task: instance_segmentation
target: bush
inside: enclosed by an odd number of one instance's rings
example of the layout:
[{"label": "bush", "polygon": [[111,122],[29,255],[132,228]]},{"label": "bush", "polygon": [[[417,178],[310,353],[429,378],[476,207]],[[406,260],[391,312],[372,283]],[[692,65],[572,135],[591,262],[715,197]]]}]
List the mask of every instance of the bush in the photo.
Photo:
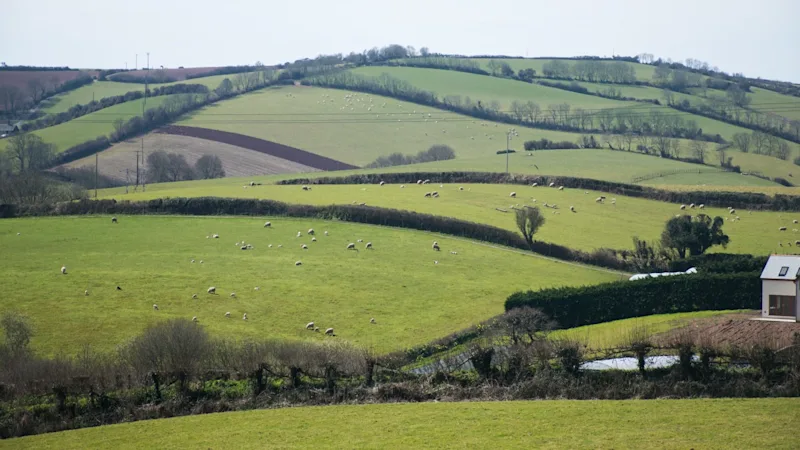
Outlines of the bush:
[{"label": "bush", "polygon": [[434,145],[427,150],[421,151],[415,155],[406,156],[397,152],[393,153],[388,156],[382,156],[366,166],[368,168],[376,168],[412,164],[436,161],[455,159],[455,153],[453,149],[446,145]]},{"label": "bush", "polygon": [[581,147],[573,142],[568,141],[564,141],[558,142],[543,138],[537,141],[533,140],[524,142],[524,149],[528,151],[539,150],[562,149],[578,149]]},{"label": "bush", "polygon": [[690,257],[686,259],[673,261],[669,262],[668,271],[685,271],[692,267],[696,267],[700,273],[720,273],[753,272],[760,271],[765,266],[768,256],[759,256],[755,257],[748,254],[738,254],[713,253]]},{"label": "bush", "polygon": [[536,291],[519,292],[511,295],[505,302],[506,310],[522,307],[538,308],[565,328],[569,328],[646,315],[707,310],[746,309],[760,309],[761,284],[758,272],[732,274],[700,274],[653,278],[634,281],[622,281],[590,286],[555,288]]}]

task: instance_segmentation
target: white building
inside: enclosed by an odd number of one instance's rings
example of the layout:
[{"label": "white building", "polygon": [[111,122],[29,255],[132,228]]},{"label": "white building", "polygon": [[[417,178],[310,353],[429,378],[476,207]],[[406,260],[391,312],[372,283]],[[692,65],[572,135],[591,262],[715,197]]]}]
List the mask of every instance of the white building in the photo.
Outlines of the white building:
[{"label": "white building", "polygon": [[800,285],[800,256],[772,255],[768,260],[761,274],[762,286],[762,318],[786,319],[800,321],[799,311]]}]

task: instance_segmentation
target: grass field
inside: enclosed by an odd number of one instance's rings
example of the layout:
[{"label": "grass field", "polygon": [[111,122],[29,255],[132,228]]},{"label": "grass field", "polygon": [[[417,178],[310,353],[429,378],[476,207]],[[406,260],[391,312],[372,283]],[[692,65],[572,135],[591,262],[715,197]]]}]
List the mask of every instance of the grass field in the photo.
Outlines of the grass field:
[{"label": "grass field", "polygon": [[[272,219],[273,228],[263,228],[264,218],[122,216],[114,226],[109,217],[74,217],[0,220],[0,248],[4,249],[0,269],[0,281],[13,300],[0,304],[0,311],[15,310],[30,317],[35,329],[34,348],[50,355],[62,350],[71,355],[85,344],[108,351],[154,322],[168,318],[197,316],[212,334],[241,338],[323,338],[303,328],[308,321],[315,321],[320,328],[334,327],[339,338],[383,352],[424,343],[503,312],[503,301],[514,291],[561,285],[595,284],[620,278],[610,272],[557,262],[471,241],[399,229],[314,220]],[[346,244],[360,239],[372,242],[375,250],[346,251]],[[234,244],[244,240],[256,247],[245,252]],[[317,243],[304,233],[311,227],[318,231]],[[431,241],[438,240],[443,251],[433,252]],[[208,286],[215,286],[219,295],[206,295]],[[219,233],[220,239],[206,239],[211,233]],[[68,275],[58,272],[62,265],[67,267]],[[231,311],[233,318],[227,320],[223,313]],[[248,314],[248,322],[241,320],[243,312]],[[368,323],[373,316],[378,325]]]},{"label": "grass field", "polygon": [[[302,191],[299,186],[267,185],[244,189],[241,182],[206,184],[199,182],[182,184],[174,189],[166,189],[170,184],[151,185],[145,193],[119,194],[120,190],[102,192],[104,195],[123,200],[137,200],[168,197],[199,197],[204,196],[264,198],[299,204],[349,204],[355,202],[364,202],[368,205],[417,211],[437,215],[455,217],[469,221],[488,224],[516,231],[513,212],[509,208],[512,204],[541,205],[545,203],[558,205],[558,215],[548,208],[542,208],[546,215],[546,222],[537,234],[537,239],[561,244],[573,248],[588,250],[603,247],[626,249],[632,248],[632,237],[636,236],[649,241],[658,239],[666,221],[681,212],[678,205],[649,200],[617,196],[616,205],[595,203],[596,198],[603,193],[573,189],[561,191],[554,188],[480,184],[463,184],[464,191],[458,191],[459,185],[429,186],[408,185],[403,190],[397,185],[316,185],[312,191]],[[716,246],[713,250],[738,253],[767,254],[771,252],[791,253],[795,251],[794,241],[800,239],[800,233],[791,232],[800,226],[792,223],[792,219],[800,219],[800,213],[758,212],[737,211],[740,221],[732,222],[726,220],[732,217],[726,209],[706,208],[705,213],[712,216],[719,215],[726,218],[724,229],[732,241],[726,250]],[[424,193],[436,189],[441,197],[434,199],[424,197]],[[517,199],[508,198],[511,191],[517,192]],[[778,231],[781,226],[789,227],[787,232]],[[575,206],[576,213],[569,212],[569,206]],[[510,212],[499,212],[496,208],[506,209]]]},{"label": "grass field", "polygon": [[[508,63],[516,73],[522,69],[530,68],[535,70],[540,77],[543,73],[542,69],[545,63],[553,62],[553,59],[530,59],[512,58],[508,59],[498,58],[495,61]],[[638,81],[651,81],[656,67],[648,65],[628,62],[623,62],[624,64],[633,66]],[[484,70],[489,71],[488,64],[492,59],[476,58],[473,60],[478,62]],[[571,66],[578,60],[562,60]]]},{"label": "grass field", "polygon": [[328,448],[576,448],[706,449],[757,448],[786,449],[796,448],[794,417],[800,416],[800,402],[796,399],[728,399],[584,401],[567,400],[392,404],[288,408],[212,414],[120,424],[0,441],[0,448],[31,449],[159,448],[164,449],[191,448],[308,448],[309,443],[319,443]]},{"label": "grass field", "polygon": [[764,112],[771,112],[777,115],[785,117],[791,120],[800,120],[800,98],[787,95],[783,95],[773,91],[754,87],[751,87],[752,93],[750,94],[751,100],[750,108]]},{"label": "grass field", "polygon": [[[144,84],[107,81],[95,81],[94,83],[47,99],[42,105],[41,109],[48,114],[54,114],[66,111],[71,107],[77,105],[90,103],[93,99],[97,101],[103,98],[126,94],[132,91],[144,91]],[[226,77],[231,78],[236,75],[219,75],[188,80],[170,83],[158,83],[149,85],[149,89],[176,84],[201,84],[206,86],[210,89],[214,89],[219,86],[220,82]]]},{"label": "grass field", "polygon": [[[142,113],[142,105],[145,99],[141,99],[118,104],[58,125],[38,130],[33,133],[41,137],[44,141],[55,145],[58,153],[73,146],[113,132],[113,121],[119,118],[127,120]],[[158,107],[171,96],[160,96],[147,99],[147,109]],[[0,151],[4,150],[7,144],[8,139],[0,140]]]}]

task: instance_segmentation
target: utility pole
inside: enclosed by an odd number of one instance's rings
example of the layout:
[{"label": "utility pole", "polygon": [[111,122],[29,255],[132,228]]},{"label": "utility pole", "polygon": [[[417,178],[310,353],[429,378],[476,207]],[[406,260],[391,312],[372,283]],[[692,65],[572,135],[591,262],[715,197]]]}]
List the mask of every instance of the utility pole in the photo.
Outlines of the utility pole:
[{"label": "utility pole", "polygon": [[98,195],[98,174],[99,156],[99,152],[95,153],[96,159],[95,181],[95,199],[97,199]]},{"label": "utility pole", "polygon": [[135,57],[135,65],[134,70],[137,70],[138,66],[138,52]]},{"label": "utility pole", "polygon": [[134,191],[135,193],[137,189],[139,184],[139,151],[135,151],[136,157],[136,174]]},{"label": "utility pole", "polygon": [[506,172],[508,175],[509,171],[509,165],[510,141],[512,133],[510,129],[507,133],[507,137],[506,158]]},{"label": "utility pole", "polygon": [[[145,93],[143,101],[142,114],[143,124],[144,122],[144,118],[146,101],[148,92],[148,77],[150,68],[149,59],[149,52],[147,52],[147,66],[145,76]],[[142,165],[143,167],[145,162],[144,139],[144,134],[142,134],[141,141],[141,151]],[[146,188],[144,180],[144,176],[142,180],[142,186],[144,192]]]}]

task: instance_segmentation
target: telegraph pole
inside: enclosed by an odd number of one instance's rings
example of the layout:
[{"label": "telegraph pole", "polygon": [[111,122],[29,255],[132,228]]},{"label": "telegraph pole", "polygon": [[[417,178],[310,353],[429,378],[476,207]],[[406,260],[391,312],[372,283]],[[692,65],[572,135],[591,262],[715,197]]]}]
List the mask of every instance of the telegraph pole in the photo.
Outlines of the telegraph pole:
[{"label": "telegraph pole", "polygon": [[[148,77],[150,68],[149,59],[149,52],[147,52],[147,66],[145,76],[145,92],[143,101],[142,114],[142,119],[144,124],[145,107],[148,91]],[[144,166],[145,161],[144,140],[144,134],[142,134],[141,141],[141,151],[142,165]],[[144,180],[144,176],[142,180],[142,186],[144,192],[146,188]]]},{"label": "telegraph pole", "polygon": [[99,156],[99,152],[95,153],[96,159],[95,181],[95,199],[97,199],[98,195],[98,174]]}]

